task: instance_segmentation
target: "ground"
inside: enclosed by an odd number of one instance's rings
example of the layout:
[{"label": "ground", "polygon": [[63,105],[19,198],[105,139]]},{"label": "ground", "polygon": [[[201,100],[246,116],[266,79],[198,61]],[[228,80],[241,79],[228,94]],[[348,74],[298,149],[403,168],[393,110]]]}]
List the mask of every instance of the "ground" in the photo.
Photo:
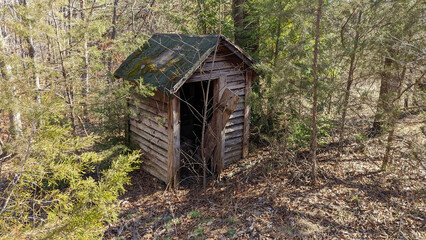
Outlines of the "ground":
[{"label": "ground", "polygon": [[265,148],[254,152],[247,158],[231,166],[223,173],[220,181],[208,180],[207,197],[203,196],[201,184],[196,182],[184,184],[174,191],[165,191],[165,185],[143,171],[132,172],[132,185],[128,186],[127,192],[121,199],[122,214],[118,222],[109,227],[105,234],[105,239],[153,239],[297,239],[308,239],[312,238],[327,239],[426,239],[425,171],[424,163],[416,164],[414,159],[424,161],[424,157],[410,158],[410,152],[414,147],[408,143],[417,143],[422,149],[426,140],[420,129],[424,124],[421,116],[404,118],[399,125],[396,134],[401,140],[395,146],[392,166],[387,172],[379,170],[383,153],[385,136],[372,139],[359,139],[346,145],[344,153],[339,157],[333,144],[324,145],[319,152],[319,182],[313,186],[308,176],[309,168],[305,152],[301,151],[289,161],[284,158],[273,149]]},{"label": "ground", "polygon": [[[426,203],[424,156],[419,159],[424,162],[416,165],[404,148],[403,141],[395,146],[392,166],[387,172],[380,171],[381,159],[384,149],[383,143],[386,137],[356,141],[345,147],[345,153],[338,158],[333,144],[323,146],[319,153],[319,182],[315,186],[311,184],[307,174],[309,167],[304,157],[307,153],[301,152],[290,163],[270,148],[265,148],[252,153],[249,157],[231,166],[223,173],[220,181],[208,180],[207,197],[203,197],[201,183],[184,184],[174,191],[165,191],[165,185],[143,171],[137,171],[132,174],[132,184],[119,203],[123,209],[119,221],[109,227],[105,234],[105,239],[282,239],[426,239]],[[417,116],[404,119],[398,126],[397,136],[415,136],[415,141],[423,147],[426,139],[420,130],[425,121]],[[419,152],[424,154],[424,148]]]}]

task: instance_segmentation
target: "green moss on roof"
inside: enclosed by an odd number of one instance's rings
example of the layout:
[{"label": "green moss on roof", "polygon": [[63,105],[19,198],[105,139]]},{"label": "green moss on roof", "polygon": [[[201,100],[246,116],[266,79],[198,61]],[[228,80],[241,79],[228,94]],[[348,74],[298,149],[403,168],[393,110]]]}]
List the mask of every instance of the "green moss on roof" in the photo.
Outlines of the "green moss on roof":
[{"label": "green moss on roof", "polygon": [[199,65],[214,49],[217,41],[217,36],[213,35],[203,36],[194,36],[170,34],[156,34],[128,57],[114,73],[115,76],[124,79],[137,82],[141,79],[146,83],[151,84],[161,90],[165,91],[173,88],[174,84],[183,78],[186,73],[195,65]]},{"label": "green moss on roof", "polygon": [[[142,46],[140,47],[127,58],[115,72],[114,76],[138,83],[142,78],[145,84],[150,84],[160,90],[167,92],[170,90],[174,93],[181,85],[196,69],[214,50],[218,39],[218,35],[191,35],[169,34],[155,34]],[[220,40],[225,40],[225,45],[241,53],[236,55],[242,58],[250,66],[254,61],[227,38],[220,36]]]}]

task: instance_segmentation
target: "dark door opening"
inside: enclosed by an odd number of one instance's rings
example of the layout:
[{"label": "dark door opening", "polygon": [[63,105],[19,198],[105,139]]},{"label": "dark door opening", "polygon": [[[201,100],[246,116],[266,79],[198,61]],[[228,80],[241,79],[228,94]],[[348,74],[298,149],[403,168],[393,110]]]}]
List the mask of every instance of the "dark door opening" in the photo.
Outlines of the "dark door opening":
[{"label": "dark door opening", "polygon": [[[202,178],[203,166],[201,156],[201,146],[202,130],[204,110],[204,101],[208,83],[206,80],[201,82],[187,83],[183,85],[180,91],[181,104],[180,113],[180,142],[181,146],[180,161],[180,178],[182,183],[189,182],[198,181]],[[212,106],[213,108],[214,81],[211,81],[209,86],[207,114],[207,123],[212,119],[213,115]],[[211,173],[211,169],[208,170],[209,176]],[[209,161],[206,166],[210,166]]]}]

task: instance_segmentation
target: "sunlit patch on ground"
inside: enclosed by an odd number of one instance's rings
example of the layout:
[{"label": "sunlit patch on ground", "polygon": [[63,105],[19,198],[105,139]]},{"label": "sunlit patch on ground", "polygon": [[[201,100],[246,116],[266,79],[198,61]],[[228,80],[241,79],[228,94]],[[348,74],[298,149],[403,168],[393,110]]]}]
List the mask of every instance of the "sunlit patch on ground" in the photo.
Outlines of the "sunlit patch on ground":
[{"label": "sunlit patch on ground", "polygon": [[165,186],[150,175],[140,171],[133,173],[133,185],[128,186],[128,191],[121,201],[122,213],[118,222],[108,228],[104,237],[108,239],[120,238],[125,239],[137,238],[148,239],[251,239],[291,239],[320,238],[351,239],[385,239],[389,238],[406,239],[425,239],[426,208],[425,201],[425,169],[414,163],[404,152],[409,150],[406,143],[410,141],[417,144],[425,143],[425,137],[419,130],[422,123],[421,116],[405,118],[398,126],[397,136],[405,139],[395,144],[394,159],[390,172],[380,172],[381,157],[385,136],[346,146],[344,155],[337,162],[335,148],[327,148],[319,154],[320,174],[319,184],[313,186],[304,180],[296,181],[298,166],[270,156],[274,155],[271,149],[262,149],[248,158],[226,169],[220,182],[210,179],[208,189],[208,201],[202,194],[202,186],[195,184],[182,186],[174,192],[164,191]]}]

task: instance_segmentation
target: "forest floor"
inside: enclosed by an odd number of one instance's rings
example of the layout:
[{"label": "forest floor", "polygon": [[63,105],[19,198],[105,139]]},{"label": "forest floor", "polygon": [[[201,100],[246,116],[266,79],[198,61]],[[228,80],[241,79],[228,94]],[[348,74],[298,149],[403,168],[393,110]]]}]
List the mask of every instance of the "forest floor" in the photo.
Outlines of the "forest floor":
[{"label": "forest floor", "polygon": [[252,153],[249,157],[231,166],[224,171],[221,181],[208,180],[207,201],[200,183],[184,184],[174,191],[165,191],[165,185],[143,171],[137,171],[132,174],[132,185],[127,187],[127,192],[120,201],[122,211],[120,219],[108,228],[104,235],[105,239],[297,239],[426,239],[426,176],[424,156],[420,156],[420,164],[414,163],[406,143],[414,140],[423,149],[419,152],[424,154],[426,137],[420,128],[426,123],[422,116],[410,116],[401,120],[396,133],[397,139],[401,140],[396,144],[392,164],[387,172],[380,171],[386,136],[349,142],[340,158],[336,158],[336,148],[331,144],[322,147],[319,152],[319,180],[316,186],[309,184],[308,172],[310,168],[307,162],[307,153],[302,151],[291,161],[286,161],[269,148],[265,148]]}]

